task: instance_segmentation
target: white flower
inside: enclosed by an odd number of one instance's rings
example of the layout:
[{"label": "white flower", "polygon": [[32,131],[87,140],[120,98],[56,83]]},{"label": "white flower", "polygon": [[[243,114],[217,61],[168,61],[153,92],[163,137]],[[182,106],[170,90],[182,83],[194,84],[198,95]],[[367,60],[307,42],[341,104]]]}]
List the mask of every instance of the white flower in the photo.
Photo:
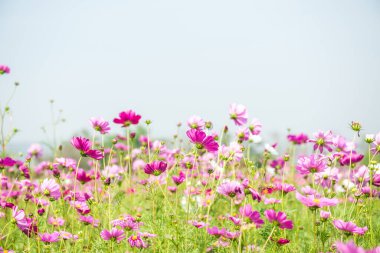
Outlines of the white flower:
[{"label": "white flower", "polygon": [[255,144],[261,143],[262,139],[262,137],[258,135],[254,135],[250,134],[249,139],[252,143],[257,143]]},{"label": "white flower", "polygon": [[265,144],[265,149],[270,153],[273,155],[278,155],[278,153],[271,145],[267,144]]}]

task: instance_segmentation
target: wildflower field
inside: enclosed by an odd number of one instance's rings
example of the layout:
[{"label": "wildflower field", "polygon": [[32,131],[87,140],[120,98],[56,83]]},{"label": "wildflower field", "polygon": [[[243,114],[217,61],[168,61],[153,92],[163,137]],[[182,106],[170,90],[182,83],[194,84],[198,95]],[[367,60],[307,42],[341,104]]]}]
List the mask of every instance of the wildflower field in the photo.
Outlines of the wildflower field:
[{"label": "wildflower field", "polygon": [[[164,140],[153,139],[150,135],[156,124],[149,120],[149,115],[141,115],[130,109],[115,114],[114,119],[90,118],[88,128],[90,136],[74,136],[65,142],[48,145],[32,144],[25,154],[10,151],[7,147],[17,130],[5,129],[11,110],[10,101],[1,101],[0,214],[0,252],[209,252],[330,252],[351,253],[380,252],[380,173],[380,134],[363,133],[360,122],[351,121],[352,136],[342,136],[327,130],[307,134],[289,132],[284,141],[276,140],[266,145],[260,136],[263,127],[258,119],[250,118],[246,106],[232,103],[227,111],[220,111],[226,115],[226,126],[217,126],[198,116],[191,116],[185,124],[178,124],[177,134]],[[9,67],[1,65],[0,76],[10,74]]]}]

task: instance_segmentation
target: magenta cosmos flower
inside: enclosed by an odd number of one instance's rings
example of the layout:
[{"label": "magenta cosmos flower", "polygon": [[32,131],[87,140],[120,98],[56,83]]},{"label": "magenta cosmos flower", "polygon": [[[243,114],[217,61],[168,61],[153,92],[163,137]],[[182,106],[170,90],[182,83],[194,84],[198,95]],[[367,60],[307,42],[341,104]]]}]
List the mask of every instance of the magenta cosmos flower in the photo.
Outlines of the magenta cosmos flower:
[{"label": "magenta cosmos flower", "polygon": [[56,231],[50,234],[48,233],[41,233],[39,234],[40,240],[46,243],[50,243],[59,241],[60,237],[60,233]]},{"label": "magenta cosmos flower", "polygon": [[239,209],[239,211],[242,217],[246,218],[248,221],[253,223],[257,226],[256,227],[260,228],[264,222],[261,218],[259,212],[253,210],[251,205],[247,204]]},{"label": "magenta cosmos flower", "polygon": [[4,65],[0,65],[0,75],[7,74],[11,73],[10,72],[10,68],[8,66]]},{"label": "magenta cosmos flower", "polygon": [[124,231],[116,228],[112,228],[111,231],[107,230],[103,230],[100,234],[101,237],[105,240],[114,240],[118,242],[116,243],[120,243],[125,237]]},{"label": "magenta cosmos flower", "polygon": [[294,144],[299,145],[306,143],[308,140],[308,136],[306,134],[302,133],[301,133],[297,135],[291,134],[290,133],[287,137],[288,140]]},{"label": "magenta cosmos flower", "polygon": [[4,157],[6,158],[0,158],[0,169],[3,168],[7,167],[11,167],[15,165],[16,163],[16,161],[9,157]]},{"label": "magenta cosmos flower", "polygon": [[323,172],[327,167],[326,163],[323,157],[318,155],[311,155],[309,156],[304,156],[298,159],[296,168],[301,175],[306,175],[310,173],[314,173]]},{"label": "magenta cosmos flower", "polygon": [[135,247],[140,249],[142,248],[146,248],[147,246],[139,235],[133,235],[128,238],[128,242],[132,248]]},{"label": "magenta cosmos flower", "polygon": [[124,127],[128,127],[132,124],[134,125],[138,124],[140,119],[141,119],[141,116],[137,114],[133,111],[132,110],[128,110],[119,113],[119,118],[114,118],[113,122],[117,124],[121,124],[123,128]]},{"label": "magenta cosmos flower", "polygon": [[91,181],[93,179],[90,174],[86,173],[86,171],[80,168],[79,168],[74,172],[76,175],[76,179],[82,183],[83,184],[84,184]]},{"label": "magenta cosmos flower", "polygon": [[296,197],[301,203],[310,208],[314,209],[323,207],[328,206],[334,206],[338,204],[339,202],[340,201],[336,199],[332,199],[321,197],[316,197],[313,195],[309,195],[306,197],[297,192],[296,193]]},{"label": "magenta cosmos flower", "polygon": [[177,185],[179,185],[183,183],[185,181],[186,177],[185,173],[181,171],[180,171],[178,176],[175,175],[173,176],[172,177],[173,182]]},{"label": "magenta cosmos flower", "polygon": [[91,124],[94,129],[102,134],[107,134],[110,130],[111,129],[108,122],[101,118],[91,118],[90,121]]},{"label": "magenta cosmos flower", "polygon": [[230,118],[234,121],[235,125],[241,126],[247,123],[248,116],[246,107],[243,105],[234,103],[230,105],[229,112]]},{"label": "magenta cosmos flower", "polygon": [[186,133],[192,143],[194,143],[198,149],[203,149],[203,148],[210,152],[214,152],[218,150],[219,146],[212,136],[206,136],[206,133],[200,130],[195,129],[191,129],[186,132]]},{"label": "magenta cosmos flower", "polygon": [[362,235],[369,229],[366,227],[358,227],[355,223],[351,222],[345,222],[341,220],[338,219],[333,221],[334,226],[338,229],[346,233],[347,234],[355,234]]},{"label": "magenta cosmos flower", "polygon": [[90,157],[94,159],[99,160],[103,158],[104,157],[101,151],[91,149],[92,144],[90,140],[86,138],[82,137],[73,137],[71,140],[71,144],[78,150],[80,151],[81,156],[86,157]]},{"label": "magenta cosmos flower", "polygon": [[285,219],[287,218],[287,217],[285,213],[281,212],[276,213],[274,210],[270,209],[271,210],[266,210],[264,213],[269,222],[273,223],[278,226],[282,229],[293,229],[293,222],[290,220]]},{"label": "magenta cosmos flower", "polygon": [[167,167],[167,163],[163,161],[153,161],[153,162],[146,164],[145,169],[144,167],[144,172],[147,174],[152,174],[156,176],[158,176],[164,172],[165,172]]},{"label": "magenta cosmos flower", "polygon": [[323,132],[324,131],[319,131],[315,133],[314,134],[314,139],[310,139],[309,142],[315,143],[313,147],[314,150],[320,149],[318,150],[322,153],[325,148],[330,152],[333,150],[330,146],[331,145],[333,145],[333,135],[331,131]]}]

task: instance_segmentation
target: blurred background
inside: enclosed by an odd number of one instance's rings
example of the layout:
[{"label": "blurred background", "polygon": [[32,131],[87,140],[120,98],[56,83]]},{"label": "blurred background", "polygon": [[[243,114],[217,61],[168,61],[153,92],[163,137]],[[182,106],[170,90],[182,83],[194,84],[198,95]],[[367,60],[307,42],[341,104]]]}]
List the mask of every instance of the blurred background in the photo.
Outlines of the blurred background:
[{"label": "blurred background", "polygon": [[238,1],[206,0],[180,1],[176,0],[134,1],[119,0],[105,1],[86,0],[42,1],[0,0],[0,63],[10,66],[11,74],[0,77],[0,102],[5,101],[12,92],[14,82],[19,82],[20,86],[11,104],[12,122],[6,123],[21,130],[13,142],[22,145],[46,140],[42,126],[51,131],[51,113],[49,100],[53,99],[56,115],[61,108],[66,121],[56,129],[59,139],[67,139],[82,128],[90,128],[88,121],[90,117],[99,116],[111,121],[121,110],[132,109],[153,122],[152,133],[154,137],[168,137],[175,133],[177,122],[186,122],[188,117],[195,114],[213,122],[217,131],[227,123],[232,126],[228,118],[228,105],[234,102],[247,105],[250,118],[256,117],[262,121],[264,137],[285,139],[287,131],[311,133],[319,129],[339,132],[351,138],[349,123],[355,119],[363,124],[363,133],[377,133],[380,129],[378,108],[380,88],[380,0],[357,1],[344,0],[338,1]]}]

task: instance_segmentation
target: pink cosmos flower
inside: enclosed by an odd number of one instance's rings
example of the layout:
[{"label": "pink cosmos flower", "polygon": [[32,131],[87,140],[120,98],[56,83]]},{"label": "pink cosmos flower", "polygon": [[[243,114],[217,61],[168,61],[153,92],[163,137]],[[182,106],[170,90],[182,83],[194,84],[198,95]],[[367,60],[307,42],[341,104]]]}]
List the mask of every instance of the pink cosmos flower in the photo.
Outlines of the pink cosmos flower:
[{"label": "pink cosmos flower", "polygon": [[48,233],[40,233],[39,236],[41,240],[42,241],[46,243],[50,243],[59,241],[60,237],[60,233],[56,231],[50,234]]},{"label": "pink cosmos flower", "polygon": [[197,228],[202,228],[207,226],[208,225],[204,222],[199,222],[194,220],[192,221],[187,222]]},{"label": "pink cosmos flower", "polygon": [[262,125],[260,121],[258,119],[254,118],[249,125],[248,128],[250,131],[252,135],[258,135],[260,134],[262,129]]},{"label": "pink cosmos flower", "polygon": [[256,201],[261,202],[262,198],[259,192],[254,189],[250,188],[249,189],[249,190],[251,194],[253,200],[258,200]]},{"label": "pink cosmos flower", "polygon": [[104,156],[101,151],[97,150],[89,150],[85,153],[84,157],[86,157],[87,156],[92,158],[96,160],[101,160]]},{"label": "pink cosmos flower", "polygon": [[194,158],[194,156],[185,156],[181,161],[180,165],[181,165],[182,168],[191,170],[192,169],[196,169],[197,167],[197,163]]},{"label": "pink cosmos flower", "polygon": [[12,216],[18,227],[22,230],[24,229],[22,228],[27,228],[29,225],[27,219],[26,221],[26,216],[24,210],[22,209],[18,209],[17,205],[12,208]]},{"label": "pink cosmos flower", "polygon": [[320,217],[322,220],[326,220],[330,218],[331,214],[330,212],[325,211],[321,210],[320,213]]},{"label": "pink cosmos flower", "polygon": [[176,176],[172,176],[172,179],[176,185],[179,185],[185,181],[186,177],[184,172],[180,171],[178,176],[174,175]]},{"label": "pink cosmos flower", "polygon": [[371,149],[372,153],[375,155],[379,153],[380,153],[380,131],[379,134],[378,132],[374,138],[372,138],[373,141]]},{"label": "pink cosmos flower", "polygon": [[48,223],[54,226],[63,226],[65,222],[66,221],[62,218],[58,217],[57,218],[53,217],[49,217],[48,219]]},{"label": "pink cosmos flower", "polygon": [[226,238],[231,239],[235,239],[239,237],[240,236],[240,232],[238,231],[234,232],[230,231],[226,231],[224,235],[222,235]]},{"label": "pink cosmos flower", "polygon": [[282,229],[293,229],[293,222],[290,220],[285,219],[287,218],[286,214],[280,211],[281,212],[276,213],[274,210],[270,209],[271,210],[266,210],[264,213],[269,222],[273,223],[278,226]]},{"label": "pink cosmos flower", "polygon": [[225,196],[233,198],[236,196],[238,198],[242,197],[243,199],[244,197],[244,188],[239,182],[235,181],[226,180],[218,186],[217,191],[219,193]]},{"label": "pink cosmos flower", "polygon": [[56,200],[57,200],[61,197],[60,186],[56,183],[55,179],[49,179],[45,178],[40,187],[40,191],[46,196],[53,198]]},{"label": "pink cosmos flower", "polygon": [[243,105],[234,103],[230,105],[229,112],[230,118],[234,121],[235,125],[241,126],[247,123],[248,116],[246,107]]},{"label": "pink cosmos flower", "polygon": [[31,157],[41,158],[43,153],[42,152],[42,147],[38,144],[33,144],[29,147],[28,152],[28,156]]},{"label": "pink cosmos flower", "polygon": [[338,153],[336,154],[340,156],[339,158],[339,162],[341,166],[348,165],[352,165],[357,163],[361,161],[364,157],[364,155],[360,154],[355,151],[347,151],[349,152],[344,152]]},{"label": "pink cosmos flower", "polygon": [[300,145],[306,143],[308,140],[308,136],[306,134],[302,133],[301,133],[297,135],[289,134],[287,137],[287,139],[291,142],[297,145]]},{"label": "pink cosmos flower", "polygon": [[133,111],[132,110],[128,110],[119,113],[119,118],[114,118],[113,122],[117,124],[121,124],[123,128],[124,127],[128,127],[132,124],[134,125],[138,124],[140,119],[141,119],[141,116],[137,114]]},{"label": "pink cosmos flower", "polygon": [[112,228],[111,231],[107,230],[106,229],[101,232],[100,235],[104,240],[114,240],[118,243],[120,243],[125,237],[124,231],[116,228]]},{"label": "pink cosmos flower", "polygon": [[19,170],[26,179],[30,179],[30,175],[29,168],[27,165],[28,164],[23,164],[17,168],[19,169]]},{"label": "pink cosmos flower", "polygon": [[27,226],[22,226],[18,225],[19,229],[26,235],[29,237],[31,237],[33,235],[37,234],[38,230],[37,224],[37,220],[33,218],[26,217]]},{"label": "pink cosmos flower", "polygon": [[0,200],[0,207],[5,208],[11,208],[11,209],[16,206],[13,204],[13,203],[5,201],[1,199]]},{"label": "pink cosmos flower", "polygon": [[203,148],[210,152],[214,152],[218,150],[219,146],[212,136],[206,136],[206,133],[200,130],[192,129],[191,129],[186,132],[186,133],[192,143],[194,143],[198,149],[203,149]]},{"label": "pink cosmos flower", "polygon": [[339,172],[337,168],[333,168],[327,167],[324,171],[319,173],[315,173],[315,182],[325,188],[329,188],[331,187],[333,182],[337,182],[338,180],[338,176]]},{"label": "pink cosmos flower", "polygon": [[217,237],[221,236],[224,236],[226,233],[227,232],[226,228],[219,229],[219,228],[215,226],[211,228],[209,227],[208,226],[207,231],[210,235],[219,236]]},{"label": "pink cosmos flower", "polygon": [[101,133],[102,134],[107,134],[110,130],[111,129],[108,122],[106,121],[102,118],[91,118],[90,120],[91,126],[92,124],[93,129]]},{"label": "pink cosmos flower", "polygon": [[293,185],[284,183],[277,183],[276,185],[275,183],[275,188],[279,191],[284,193],[285,194],[289,193],[290,192],[295,191],[296,189]]},{"label": "pink cosmos flower", "polygon": [[239,128],[236,132],[236,135],[239,143],[241,143],[248,140],[250,135],[249,129],[245,127],[243,127]]},{"label": "pink cosmos flower", "polygon": [[70,201],[70,203],[77,211],[79,213],[83,215],[90,213],[91,210],[90,210],[89,206],[88,206],[86,201]]},{"label": "pink cosmos flower", "polygon": [[273,198],[265,198],[264,200],[264,204],[268,205],[273,204],[281,203],[281,200]]},{"label": "pink cosmos flower", "polygon": [[278,158],[274,160],[270,163],[270,167],[275,168],[273,169],[279,170],[283,168],[285,164],[285,162],[283,158],[281,157]]},{"label": "pink cosmos flower", "polygon": [[56,162],[58,163],[55,163],[65,168],[67,168],[72,169],[76,167],[76,161],[74,159],[61,157],[60,158],[56,158]]},{"label": "pink cosmos flower", "polygon": [[162,173],[166,171],[167,167],[167,163],[163,161],[153,161],[153,162],[146,164],[145,169],[144,167],[144,172],[147,174],[152,174],[156,176],[158,176]]},{"label": "pink cosmos flower", "polygon": [[327,167],[324,157],[317,155],[311,155],[309,156],[304,156],[298,159],[296,168],[299,172],[302,175],[306,175],[310,173],[315,173],[324,171]]},{"label": "pink cosmos flower", "polygon": [[81,216],[80,215],[79,220],[82,222],[87,225],[90,224],[94,227],[98,227],[99,225],[99,220],[95,219],[91,216]]},{"label": "pink cosmos flower", "polygon": [[71,139],[71,143],[76,149],[80,151],[81,156],[86,157],[88,156],[94,159],[99,160],[103,158],[103,155],[101,151],[97,150],[92,150],[91,148],[92,144],[90,140],[86,138],[82,137],[74,137]]},{"label": "pink cosmos flower", "polygon": [[193,116],[192,116],[188,119],[187,123],[189,127],[193,129],[202,130],[204,128],[205,124],[204,120],[200,117],[195,115]]},{"label": "pink cosmos flower", "polygon": [[241,216],[246,218],[250,220],[249,221],[255,224],[257,228],[260,228],[264,223],[265,222],[261,219],[260,214],[258,211],[255,211],[253,210],[251,205],[247,204],[239,209],[239,214],[240,212]]},{"label": "pink cosmos flower", "polygon": [[64,240],[74,240],[74,241],[78,239],[78,235],[74,235],[68,232],[64,231],[59,231],[60,234],[60,238]]},{"label": "pink cosmos flower", "polygon": [[111,224],[114,226],[118,226],[124,229],[125,230],[138,230],[140,227],[141,223],[138,222],[135,218],[130,215],[126,214],[128,215],[124,215],[122,218],[111,221]]},{"label": "pink cosmos flower", "polygon": [[231,159],[232,157],[232,161],[234,161],[239,162],[243,157],[243,150],[242,152],[243,147],[240,143],[236,142],[231,142],[229,146],[222,145],[220,149],[220,150],[221,155],[222,153],[223,159]]},{"label": "pink cosmos flower", "polygon": [[316,197],[313,195],[309,195],[306,197],[297,192],[296,193],[296,197],[301,203],[310,208],[319,208],[327,206],[334,206],[338,204],[339,202],[339,200],[335,199],[330,199],[322,197]]},{"label": "pink cosmos flower", "polygon": [[281,246],[289,243],[291,241],[288,239],[284,238],[280,238],[276,240],[277,244],[279,244]]},{"label": "pink cosmos flower", "polygon": [[333,135],[331,131],[323,132],[324,131],[319,131],[315,133],[314,134],[314,139],[310,139],[309,142],[315,143],[313,147],[314,150],[320,149],[318,150],[322,153],[325,147],[330,153],[333,149],[332,150],[331,145],[333,145]]},{"label": "pink cosmos flower", "polygon": [[7,74],[11,73],[10,72],[10,68],[8,66],[4,65],[0,65],[0,75]]},{"label": "pink cosmos flower", "polygon": [[228,217],[230,221],[231,220],[236,226],[241,226],[242,224],[242,219],[238,218],[234,216],[230,216]]},{"label": "pink cosmos flower", "polygon": [[335,244],[337,252],[338,253],[379,253],[380,251],[380,247],[376,247],[376,248],[369,250],[365,250],[364,248],[354,245],[356,244],[352,241],[350,241],[346,243],[342,242],[336,242]]},{"label": "pink cosmos flower", "polygon": [[353,175],[353,182],[361,186],[365,186],[370,180],[370,176],[368,168],[364,165],[363,165],[357,169]]},{"label": "pink cosmos flower", "polygon": [[15,253],[15,251],[7,249],[5,249],[1,247],[0,248],[0,253]]},{"label": "pink cosmos flower", "polygon": [[376,173],[373,177],[373,181],[372,184],[376,186],[380,187],[380,173]]},{"label": "pink cosmos flower", "polygon": [[133,249],[135,247],[140,249],[142,248],[146,248],[147,246],[139,235],[132,235],[128,238],[128,242]]},{"label": "pink cosmos flower", "polygon": [[355,223],[351,222],[345,222],[341,220],[338,219],[333,221],[334,226],[338,229],[343,231],[348,234],[355,234],[362,235],[369,229],[366,227],[358,227]]}]

